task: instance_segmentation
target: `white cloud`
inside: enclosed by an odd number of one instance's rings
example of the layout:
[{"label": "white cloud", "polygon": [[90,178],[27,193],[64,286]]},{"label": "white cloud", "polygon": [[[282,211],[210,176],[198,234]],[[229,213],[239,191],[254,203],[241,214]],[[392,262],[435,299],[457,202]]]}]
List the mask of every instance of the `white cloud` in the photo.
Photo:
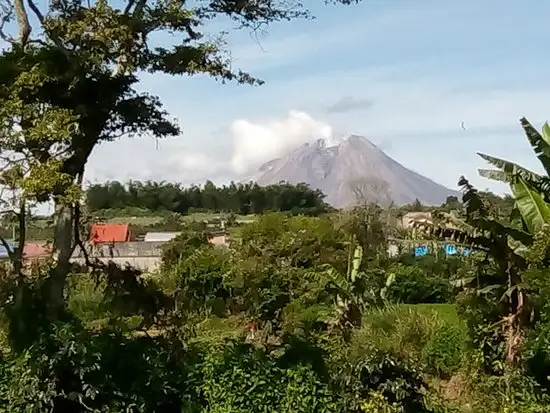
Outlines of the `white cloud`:
[{"label": "white cloud", "polygon": [[217,164],[213,160],[204,154],[199,152],[191,152],[180,155],[175,159],[175,163],[178,168],[183,171],[188,171],[199,174],[207,174]]},{"label": "white cloud", "polygon": [[262,122],[255,122],[243,119],[235,120],[230,127],[233,143],[233,154],[231,162],[234,171],[241,174],[251,170],[270,160],[285,154],[305,143],[320,139],[331,140],[333,133],[331,126],[326,123],[314,119],[307,113],[292,109],[285,118],[279,119],[272,119]]}]

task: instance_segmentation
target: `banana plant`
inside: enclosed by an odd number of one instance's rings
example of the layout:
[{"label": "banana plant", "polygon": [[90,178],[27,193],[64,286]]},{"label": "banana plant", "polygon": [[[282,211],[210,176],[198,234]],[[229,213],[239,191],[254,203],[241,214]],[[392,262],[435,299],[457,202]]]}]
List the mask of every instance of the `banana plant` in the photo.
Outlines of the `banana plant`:
[{"label": "banana plant", "polygon": [[[497,269],[497,277],[490,277],[493,281],[481,283],[478,277],[471,277],[463,283],[474,282],[479,295],[494,294],[499,291],[501,301],[508,303],[509,311],[496,323],[492,327],[506,329],[506,360],[513,363],[517,358],[518,346],[525,327],[531,318],[529,314],[532,310],[522,286],[522,273],[533,264],[532,256],[537,255],[539,263],[549,264],[548,243],[541,242],[549,232],[550,214],[550,126],[545,123],[540,134],[524,117],[520,121],[527,138],[546,174],[540,175],[512,162],[484,154],[478,154],[485,160],[497,168],[493,170],[483,169],[479,171],[481,176],[509,183],[515,202],[515,206],[509,223],[504,223],[493,217],[477,191],[463,176],[458,183],[463,189],[464,219],[452,218],[452,225],[434,225],[429,232],[437,238],[459,240],[484,253],[493,261]],[[541,252],[541,245],[545,246]]]},{"label": "banana plant", "polygon": [[344,339],[348,339],[352,330],[361,324],[363,316],[370,306],[377,303],[381,304],[386,300],[387,292],[396,277],[392,274],[388,275],[382,288],[369,284],[368,275],[361,268],[363,257],[363,248],[359,245],[355,246],[354,242],[350,242],[350,251],[346,273],[340,272],[330,265],[323,265],[314,272],[305,276],[323,279],[323,289],[333,298],[334,314],[327,323],[336,327],[342,332]]},{"label": "banana plant", "polygon": [[545,201],[550,201],[550,126],[546,122],[542,128],[542,133],[538,132],[526,118],[521,118],[520,122],[528,141],[546,173],[546,175],[541,175],[527,169],[515,163],[503,159],[480,153],[478,155],[498,169],[479,169],[480,175],[489,179],[505,182],[509,184],[514,185],[518,177],[523,180],[536,191],[543,195]]}]

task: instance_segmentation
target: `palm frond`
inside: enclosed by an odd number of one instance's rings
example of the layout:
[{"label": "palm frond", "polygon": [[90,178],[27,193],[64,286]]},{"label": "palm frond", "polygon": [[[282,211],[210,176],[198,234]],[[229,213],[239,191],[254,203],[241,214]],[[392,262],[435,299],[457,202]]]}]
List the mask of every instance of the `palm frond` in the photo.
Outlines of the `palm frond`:
[{"label": "palm frond", "polygon": [[519,120],[524,130],[526,136],[529,142],[542,165],[546,172],[546,173],[550,175],[550,142],[546,139],[547,137],[540,134],[531,124],[525,117],[524,117]]},{"label": "palm frond", "polygon": [[500,170],[480,169],[478,171],[481,176],[489,179],[508,183],[512,185],[515,183],[518,176],[535,189],[542,193],[546,200],[550,200],[550,177],[540,175],[519,165],[509,161],[482,153],[478,153],[479,156]]},{"label": "palm frond", "polygon": [[424,235],[438,239],[469,245],[474,249],[489,251],[505,243],[510,239],[514,240],[526,246],[531,245],[533,241],[531,234],[498,220],[491,216],[487,203],[465,177],[461,177],[458,183],[463,189],[463,202],[465,209],[465,218],[462,219],[452,214],[439,214],[437,222],[419,222],[414,224],[415,229],[420,230]]},{"label": "palm frond", "polygon": [[512,176],[501,170],[485,169],[478,169],[478,174],[482,177],[492,180],[508,183],[510,183]]}]

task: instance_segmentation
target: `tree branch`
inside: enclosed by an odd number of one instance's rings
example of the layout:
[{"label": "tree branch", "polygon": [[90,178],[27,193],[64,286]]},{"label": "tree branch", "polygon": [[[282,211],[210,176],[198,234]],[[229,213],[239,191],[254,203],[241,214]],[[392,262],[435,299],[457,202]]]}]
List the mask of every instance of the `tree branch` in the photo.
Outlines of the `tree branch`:
[{"label": "tree branch", "polygon": [[124,14],[128,15],[130,12],[130,11],[135,3],[135,0],[129,0],[124,10]]},{"label": "tree branch", "polygon": [[2,16],[0,19],[0,38],[6,42],[13,44],[15,40],[10,36],[5,33],[4,30],[5,25],[11,21],[13,17],[13,4],[9,3],[4,3],[0,5],[0,11],[2,12]]},{"label": "tree branch", "polygon": [[[27,0],[29,7],[33,12],[36,16],[45,32],[59,49],[67,56],[69,55],[69,51],[63,44],[59,37],[52,33],[47,31],[44,25],[44,16],[36,5],[33,0]],[[24,0],[15,0],[22,2]]]},{"label": "tree branch", "polygon": [[32,30],[31,26],[29,22],[28,15],[24,5],[24,0],[14,0],[16,16],[19,28],[19,42],[23,48],[27,43]]}]

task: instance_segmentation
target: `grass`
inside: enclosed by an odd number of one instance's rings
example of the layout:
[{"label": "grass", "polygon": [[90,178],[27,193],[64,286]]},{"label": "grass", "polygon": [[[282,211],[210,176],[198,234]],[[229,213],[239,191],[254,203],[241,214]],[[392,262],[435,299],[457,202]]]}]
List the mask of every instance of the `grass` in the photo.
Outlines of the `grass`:
[{"label": "grass", "polygon": [[153,216],[124,216],[114,217],[107,220],[107,223],[118,224],[127,224],[134,225],[142,227],[147,227],[151,226],[151,227],[162,223],[165,218],[161,216],[157,216],[151,215]]},{"label": "grass", "polygon": [[431,314],[435,314],[438,318],[451,324],[461,325],[464,326],[464,322],[459,316],[457,312],[456,306],[453,304],[403,304],[402,306],[405,308],[413,308],[420,313],[428,315]]}]

